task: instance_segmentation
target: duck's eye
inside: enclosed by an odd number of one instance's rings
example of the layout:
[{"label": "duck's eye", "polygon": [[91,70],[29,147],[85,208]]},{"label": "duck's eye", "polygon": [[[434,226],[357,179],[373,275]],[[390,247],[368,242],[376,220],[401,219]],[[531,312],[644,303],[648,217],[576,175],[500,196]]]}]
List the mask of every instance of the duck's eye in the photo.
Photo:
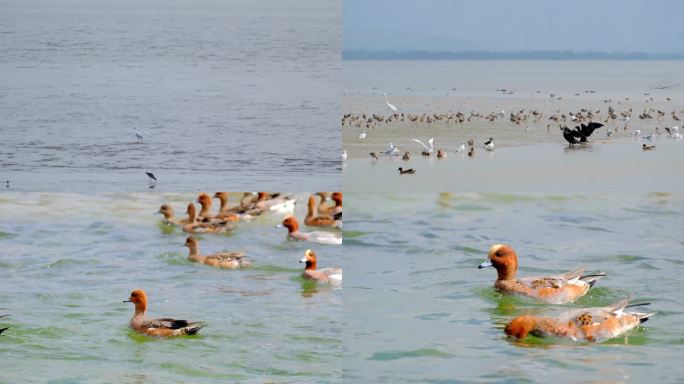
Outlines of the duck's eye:
[{"label": "duck's eye", "polygon": [[502,253],[500,251],[496,251],[498,252],[495,252],[495,256],[500,257],[502,256]]}]

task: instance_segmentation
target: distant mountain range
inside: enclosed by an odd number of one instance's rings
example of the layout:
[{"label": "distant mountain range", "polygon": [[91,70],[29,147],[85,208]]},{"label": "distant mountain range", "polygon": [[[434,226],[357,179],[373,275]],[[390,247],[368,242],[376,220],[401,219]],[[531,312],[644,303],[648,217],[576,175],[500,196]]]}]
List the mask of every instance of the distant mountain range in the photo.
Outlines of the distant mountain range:
[{"label": "distant mountain range", "polygon": [[378,51],[356,50],[343,50],[343,60],[635,60],[684,60],[684,53],[655,53],[633,52],[595,52],[589,51],[585,52],[567,51],[525,51],[507,52],[473,51],[450,52],[446,51]]}]

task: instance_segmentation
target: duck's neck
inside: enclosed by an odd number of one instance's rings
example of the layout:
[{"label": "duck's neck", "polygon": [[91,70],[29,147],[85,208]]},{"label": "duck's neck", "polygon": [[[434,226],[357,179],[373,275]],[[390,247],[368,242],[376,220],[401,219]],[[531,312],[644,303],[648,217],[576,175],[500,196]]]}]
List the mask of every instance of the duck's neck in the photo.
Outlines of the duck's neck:
[{"label": "duck's neck", "polygon": [[173,213],[169,211],[165,211],[163,214],[166,220],[169,221],[173,221],[174,219],[174,215]]},{"label": "duck's neck", "polygon": [[219,196],[220,204],[220,212],[223,212],[227,210],[228,209],[227,202],[227,198],[223,196],[221,196],[220,198]]},{"label": "duck's neck", "polygon": [[517,270],[517,266],[507,265],[502,265],[497,267],[497,271],[498,275],[497,280],[501,281],[506,280],[514,280],[516,275]]},{"label": "duck's neck", "polygon": [[314,216],[315,205],[315,201],[311,200],[309,201],[308,208],[306,218],[313,218]]},{"label": "duck's neck", "polygon": [[146,309],[146,304],[144,303],[135,303],[135,309],[134,318],[140,318],[144,317]]},{"label": "duck's neck", "polygon": [[198,244],[192,244],[188,245],[189,252],[189,256],[198,255],[199,255],[199,248]]},{"label": "duck's neck", "polygon": [[306,262],[306,266],[305,270],[309,270],[312,271],[316,270],[316,261],[307,260]]},{"label": "duck's neck", "polygon": [[207,216],[210,212],[211,207],[211,203],[209,202],[205,202],[201,203],[202,208],[201,209],[200,216]]}]

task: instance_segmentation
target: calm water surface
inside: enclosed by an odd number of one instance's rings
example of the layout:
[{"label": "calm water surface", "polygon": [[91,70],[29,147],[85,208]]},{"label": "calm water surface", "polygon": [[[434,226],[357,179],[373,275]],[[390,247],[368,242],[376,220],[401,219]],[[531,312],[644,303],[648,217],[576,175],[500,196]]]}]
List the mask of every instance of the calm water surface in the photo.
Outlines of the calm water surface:
[{"label": "calm water surface", "polygon": [[[681,382],[684,372],[679,360],[684,350],[684,298],[681,222],[684,211],[683,194],[482,194],[356,194],[346,194],[345,253],[346,281],[344,301],[345,380],[349,382],[426,382],[430,383],[503,382]],[[505,339],[502,328],[512,317],[524,313],[555,313],[568,307],[543,305],[521,298],[502,296],[492,288],[496,276],[493,269],[477,270],[491,244],[509,243],[518,251],[521,275],[556,273],[582,266],[609,274],[587,295],[570,307],[605,305],[629,296],[635,301],[650,301],[657,315],[642,328],[600,345],[578,344],[531,337],[520,343]]]},{"label": "calm water surface", "polygon": [[[0,353],[4,367],[0,372],[0,382],[57,382],[64,383],[107,382],[136,383],[202,382],[206,383],[231,381],[251,383],[340,382],[342,351],[341,328],[342,290],[309,283],[300,278],[302,264],[298,263],[307,247],[317,250],[320,266],[341,266],[341,246],[320,246],[287,241],[285,229],[274,227],[283,217],[274,214],[240,226],[230,235],[200,236],[200,250],[207,253],[229,250],[244,250],[255,266],[245,270],[221,270],[188,262],[184,234],[160,224],[160,215],[154,213],[162,203],[171,203],[178,210],[196,196],[177,194],[111,194],[89,195],[46,193],[44,194],[0,194],[0,314],[11,315],[0,320],[0,327],[11,327],[0,338]],[[131,303],[122,303],[134,288],[146,289],[149,299],[148,316],[186,318],[207,322],[199,336],[164,340],[140,336],[128,329],[128,322],[133,313]],[[297,217],[303,216],[302,205],[298,208]]]},{"label": "calm water surface", "polygon": [[[0,81],[0,179],[23,180],[23,190],[60,191],[85,190],[97,182],[99,191],[134,190],[143,169],[174,182],[175,191],[192,191],[197,180],[208,180],[206,189],[225,188],[226,183],[240,182],[240,189],[307,190],[340,189],[340,132],[337,126],[341,69],[339,47],[340,2],[308,0],[280,1],[220,0],[139,2],[126,0],[113,3],[72,0],[58,3],[4,0],[0,17]],[[135,125],[143,134],[143,144],[137,144],[132,129]],[[32,179],[24,175],[40,175]]]}]

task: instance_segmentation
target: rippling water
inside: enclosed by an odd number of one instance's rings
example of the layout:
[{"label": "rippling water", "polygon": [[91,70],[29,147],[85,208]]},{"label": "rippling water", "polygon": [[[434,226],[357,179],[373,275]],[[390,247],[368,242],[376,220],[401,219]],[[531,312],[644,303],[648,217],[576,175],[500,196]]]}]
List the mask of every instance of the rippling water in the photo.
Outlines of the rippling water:
[{"label": "rippling water", "polygon": [[[0,378],[2,382],[48,381],[63,382],[123,382],[167,383],[179,380],[185,382],[341,382],[341,330],[342,291],[306,282],[300,278],[300,260],[308,244],[286,241],[286,231],[274,227],[283,216],[271,215],[239,226],[231,236],[200,236],[201,251],[244,250],[256,266],[245,270],[221,270],[188,262],[184,232],[170,230],[160,223],[160,215],[154,213],[162,203],[170,203],[179,209],[195,195],[169,194],[101,194],[92,196],[75,194],[44,193],[40,194],[2,194],[0,200],[0,313],[11,315],[0,320],[0,327],[11,327],[0,338],[0,353],[3,363]],[[150,302],[148,316],[186,318],[207,321],[199,336],[165,340],[139,336],[127,328],[133,309],[130,303],[122,303],[134,288],[146,289]],[[322,266],[341,265],[341,246],[315,246]],[[301,204],[296,216],[303,216]]]},{"label": "rippling water", "polygon": [[[355,194],[346,194],[345,251],[346,282],[344,302],[345,380],[352,382],[430,382],[434,383],[489,382],[679,382],[684,372],[679,362],[684,346],[683,313],[682,247],[681,218],[684,213],[684,195],[660,193],[646,194],[528,194],[524,195],[477,193],[456,195],[444,194]],[[585,264],[590,270],[605,271],[609,274],[573,306],[605,305],[626,297],[650,302],[657,315],[642,328],[600,345],[575,344],[531,337],[522,342],[512,342],[503,336],[503,325],[521,312],[554,313],[568,307],[540,305],[522,298],[502,296],[493,289],[495,270],[477,270],[490,246],[496,243],[509,243],[518,251],[521,275],[543,274],[572,269]]]},{"label": "rippling water", "polygon": [[[341,69],[339,47],[340,3],[314,0],[276,1],[220,0],[139,2],[128,0],[112,3],[71,0],[58,3],[31,1],[4,1],[0,15],[0,120],[0,166],[4,179],[21,179],[25,190],[85,190],[98,180],[100,192],[125,185],[133,190],[143,169],[175,181],[174,190],[193,191],[197,179],[213,177],[224,186],[229,182],[240,182],[240,189],[327,190],[340,188],[340,132],[337,126]],[[143,144],[137,144],[132,129],[135,125],[144,134]],[[207,189],[220,188],[215,180]],[[63,180],[73,181],[65,189]]]}]

